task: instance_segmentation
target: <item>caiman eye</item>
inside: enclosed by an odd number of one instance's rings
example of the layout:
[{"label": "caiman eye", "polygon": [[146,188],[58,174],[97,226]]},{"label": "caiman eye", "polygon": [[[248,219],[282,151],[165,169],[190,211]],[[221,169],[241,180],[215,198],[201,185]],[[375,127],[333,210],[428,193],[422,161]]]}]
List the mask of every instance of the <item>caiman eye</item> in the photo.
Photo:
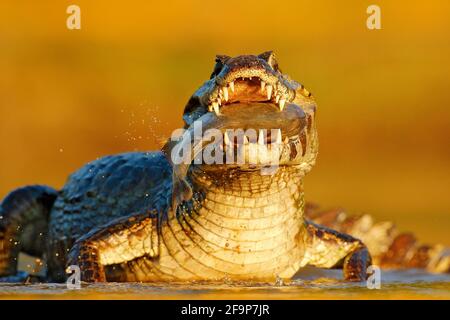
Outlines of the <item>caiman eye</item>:
[{"label": "caiman eye", "polygon": [[219,74],[222,69],[224,65],[221,63],[223,62],[217,61],[215,65],[214,69],[210,77],[210,79],[211,79]]},{"label": "caiman eye", "polygon": [[216,76],[220,73],[224,66],[226,61],[229,59],[230,59],[230,57],[225,55],[217,55],[215,61],[216,63],[213,71],[210,77],[210,79]]},{"label": "caiman eye", "polygon": [[275,54],[271,51],[267,51],[257,56],[260,58],[266,61],[275,71],[279,71],[282,72],[279,69],[278,63],[275,57]]}]

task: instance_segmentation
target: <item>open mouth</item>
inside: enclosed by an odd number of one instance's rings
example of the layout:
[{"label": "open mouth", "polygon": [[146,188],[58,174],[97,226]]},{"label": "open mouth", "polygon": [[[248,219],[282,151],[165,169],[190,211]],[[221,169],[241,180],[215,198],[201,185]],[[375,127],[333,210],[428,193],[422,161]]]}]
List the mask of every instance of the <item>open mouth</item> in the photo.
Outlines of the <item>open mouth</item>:
[{"label": "open mouth", "polygon": [[272,75],[268,75],[265,77],[260,75],[256,76],[252,76],[251,73],[247,75],[242,75],[228,76],[225,80],[218,84],[210,95],[208,109],[211,112],[215,111],[216,115],[221,115],[221,107],[228,104],[236,103],[265,102],[276,104],[281,112],[285,108],[286,102],[290,100],[290,89],[279,79]]}]

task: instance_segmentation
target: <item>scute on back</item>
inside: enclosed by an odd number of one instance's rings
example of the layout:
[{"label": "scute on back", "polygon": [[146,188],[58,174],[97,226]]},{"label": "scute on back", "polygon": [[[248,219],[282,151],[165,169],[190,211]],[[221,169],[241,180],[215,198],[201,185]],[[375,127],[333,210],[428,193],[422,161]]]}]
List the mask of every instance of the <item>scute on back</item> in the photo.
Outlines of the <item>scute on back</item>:
[{"label": "scute on back", "polygon": [[171,191],[171,168],[162,152],[148,152],[144,153],[134,152],[100,158],[87,164],[70,176],[56,201],[50,215],[50,238],[54,240],[60,239],[75,238],[86,233],[92,228],[108,222],[116,218],[151,209],[156,211],[165,212],[167,207],[167,193]]}]

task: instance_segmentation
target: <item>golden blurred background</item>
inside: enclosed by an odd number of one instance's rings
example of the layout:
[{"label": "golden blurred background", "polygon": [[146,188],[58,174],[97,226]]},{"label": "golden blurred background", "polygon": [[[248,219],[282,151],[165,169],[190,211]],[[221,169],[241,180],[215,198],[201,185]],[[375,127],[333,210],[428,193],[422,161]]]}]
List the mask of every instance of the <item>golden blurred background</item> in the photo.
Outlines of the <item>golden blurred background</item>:
[{"label": "golden blurred background", "polygon": [[[18,1],[2,0],[0,7],[0,198],[14,188],[28,184],[41,183],[60,188],[69,174],[87,162],[103,155],[135,150],[152,150],[161,146],[161,141],[182,124],[181,113],[190,95],[211,73],[215,54],[237,55],[275,50],[283,71],[305,85],[315,95],[319,105],[318,122],[321,146],[317,164],[306,180],[307,198],[327,207],[342,206],[354,213],[369,213],[378,218],[396,221],[402,230],[414,230],[422,240],[450,244],[449,150],[450,98],[450,1],[405,2],[381,0],[361,1],[234,1],[103,1]],[[382,30],[367,30],[366,25],[366,8],[374,3],[381,7]],[[81,7],[81,30],[67,30],[66,25],[66,9],[72,3]]]}]

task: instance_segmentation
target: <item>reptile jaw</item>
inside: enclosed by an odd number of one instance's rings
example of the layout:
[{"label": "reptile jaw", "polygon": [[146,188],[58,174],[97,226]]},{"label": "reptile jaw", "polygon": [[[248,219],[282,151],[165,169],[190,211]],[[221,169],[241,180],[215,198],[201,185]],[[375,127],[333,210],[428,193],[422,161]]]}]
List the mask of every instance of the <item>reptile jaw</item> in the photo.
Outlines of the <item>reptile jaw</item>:
[{"label": "reptile jaw", "polygon": [[218,117],[220,114],[220,109],[223,105],[230,104],[234,102],[265,102],[274,103],[278,105],[280,111],[282,112],[287,102],[291,101],[293,96],[290,91],[290,89],[282,82],[284,81],[272,76],[261,77],[259,76],[251,76],[251,72],[248,76],[228,77],[229,81],[221,81],[221,84],[217,84],[210,95],[208,103],[208,112],[215,112]]}]

